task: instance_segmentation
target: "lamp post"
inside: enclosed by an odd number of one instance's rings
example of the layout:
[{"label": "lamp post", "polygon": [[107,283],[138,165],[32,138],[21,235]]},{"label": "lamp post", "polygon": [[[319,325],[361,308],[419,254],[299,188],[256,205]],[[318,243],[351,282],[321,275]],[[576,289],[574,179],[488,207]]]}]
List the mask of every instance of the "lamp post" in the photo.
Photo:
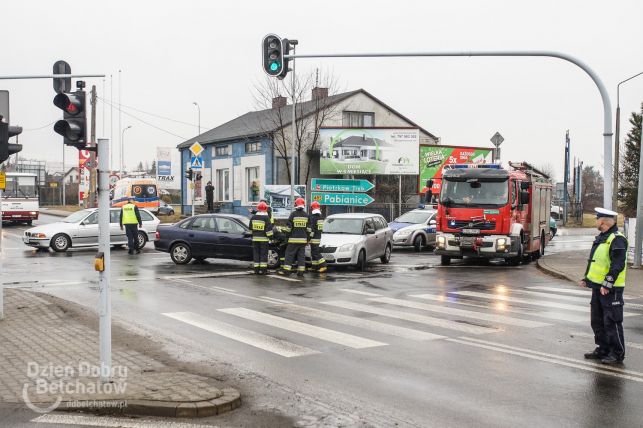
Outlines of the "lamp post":
[{"label": "lamp post", "polygon": [[617,104],[616,113],[615,136],[615,152],[614,169],[613,192],[613,198],[612,205],[614,210],[618,209],[617,201],[618,183],[618,178],[620,171],[620,85],[639,76],[643,74],[643,71],[622,81],[617,84]]},{"label": "lamp post", "polygon": [[197,102],[193,102],[193,106],[194,104],[198,109],[198,126],[199,136],[201,133],[201,112],[199,104]]},{"label": "lamp post", "polygon": [[121,143],[120,151],[120,155],[121,159],[120,160],[120,166],[121,178],[123,178],[124,172],[124,135],[125,131],[133,127],[130,125],[123,129],[122,130],[120,143]]}]

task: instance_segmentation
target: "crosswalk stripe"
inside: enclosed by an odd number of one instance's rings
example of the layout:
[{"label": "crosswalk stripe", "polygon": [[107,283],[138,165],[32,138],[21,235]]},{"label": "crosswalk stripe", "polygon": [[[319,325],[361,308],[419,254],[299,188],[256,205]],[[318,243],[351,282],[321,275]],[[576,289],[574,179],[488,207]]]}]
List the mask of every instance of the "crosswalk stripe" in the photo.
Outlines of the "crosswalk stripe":
[{"label": "crosswalk stripe", "polygon": [[[526,287],[529,289],[545,291],[557,292],[576,295],[582,296],[586,296],[587,298],[591,298],[591,290],[585,289],[579,287],[575,289],[571,289],[559,287],[539,286]],[[637,298],[632,296],[624,295],[624,300],[633,300]],[[625,292],[627,294],[627,287]],[[635,305],[638,306],[643,306],[643,305]]]},{"label": "crosswalk stripe", "polygon": [[233,340],[285,357],[296,357],[317,354],[321,352],[286,341],[242,328],[190,312],[176,312],[174,313],[164,313],[163,315]]},{"label": "crosswalk stripe", "polygon": [[385,297],[379,298],[370,298],[367,300],[383,303],[440,313],[462,317],[475,319],[504,324],[530,328],[541,327],[552,325],[547,323],[536,321],[526,320],[495,314],[477,312],[452,308],[445,306],[433,305],[424,303]]},{"label": "crosswalk stripe", "polygon": [[[486,299],[497,300],[512,303],[518,303],[530,305],[569,310],[588,313],[590,312],[589,302],[586,302],[586,306],[579,306],[556,302],[540,300],[532,300],[511,296],[485,293],[470,291],[451,291],[450,294],[463,295],[473,297],[478,297]],[[639,314],[624,312],[624,316],[635,316]]]},{"label": "crosswalk stripe", "polygon": [[293,282],[301,282],[301,280],[293,278],[290,278],[286,276],[280,275],[271,274],[266,276],[268,277],[283,280]]},{"label": "crosswalk stripe", "polygon": [[218,311],[274,327],[313,337],[330,342],[357,349],[388,345],[385,343],[376,341],[320,327],[309,324],[280,317],[244,308],[228,308],[226,309],[218,309]]},{"label": "crosswalk stripe", "polygon": [[345,289],[341,289],[339,290],[344,292],[361,295],[375,297],[382,296],[379,294],[361,291],[359,290]]},{"label": "crosswalk stripe", "polygon": [[[505,313],[514,313],[536,317],[571,322],[581,322],[585,323],[589,322],[589,317],[584,315],[579,315],[554,312],[526,312],[525,310],[512,308],[505,306],[504,303],[497,303],[504,306],[498,310]],[[461,300],[452,300],[452,298],[443,295],[421,294],[414,294],[409,296],[411,297],[447,303],[457,304],[459,305],[487,309],[491,309],[488,304],[479,304],[468,302]]]},{"label": "crosswalk stripe", "polygon": [[310,316],[324,320],[339,323],[394,336],[419,341],[442,339],[446,337],[423,331],[390,325],[385,323],[334,313],[297,305],[284,305],[280,307],[298,315]]},{"label": "crosswalk stripe", "polygon": [[[643,351],[643,344],[642,344],[626,341],[625,343],[626,347],[629,347],[637,349],[642,349]],[[589,333],[577,332],[572,332],[571,335],[576,336],[590,338],[594,339],[594,335]]]},{"label": "crosswalk stripe", "polygon": [[438,327],[465,332],[472,334],[480,334],[491,333],[499,331],[498,329],[480,326],[470,325],[465,323],[452,321],[439,318],[393,310],[351,302],[345,301],[327,301],[322,303],[327,305],[379,315]]},{"label": "crosswalk stripe", "polygon": [[581,297],[551,293],[542,292],[526,290],[518,290],[512,289],[512,293],[532,296],[552,299],[563,300],[569,302],[584,304],[589,304],[591,294]]}]

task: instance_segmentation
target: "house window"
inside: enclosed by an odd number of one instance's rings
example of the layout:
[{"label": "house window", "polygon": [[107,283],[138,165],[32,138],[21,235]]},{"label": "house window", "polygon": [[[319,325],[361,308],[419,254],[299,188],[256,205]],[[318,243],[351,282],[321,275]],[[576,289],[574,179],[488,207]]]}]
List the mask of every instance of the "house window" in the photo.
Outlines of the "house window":
[{"label": "house window", "polygon": [[374,127],[374,113],[370,112],[357,112],[343,111],[343,126],[348,127],[359,127],[357,128],[366,127]]},{"label": "house window", "polygon": [[229,169],[217,169],[216,172],[216,181],[217,197],[217,201],[230,201],[230,194]]},{"label": "house window", "polygon": [[215,149],[215,155],[218,156],[227,156],[231,154],[230,151],[230,145],[224,145],[222,146],[216,146]]},{"label": "house window", "polygon": [[260,192],[261,184],[259,180],[259,167],[250,167],[246,169],[247,196],[249,202],[258,202],[260,199]]},{"label": "house window", "polygon": [[251,153],[260,152],[261,148],[261,143],[259,142],[248,142],[250,143],[245,143],[245,149],[246,153]]}]

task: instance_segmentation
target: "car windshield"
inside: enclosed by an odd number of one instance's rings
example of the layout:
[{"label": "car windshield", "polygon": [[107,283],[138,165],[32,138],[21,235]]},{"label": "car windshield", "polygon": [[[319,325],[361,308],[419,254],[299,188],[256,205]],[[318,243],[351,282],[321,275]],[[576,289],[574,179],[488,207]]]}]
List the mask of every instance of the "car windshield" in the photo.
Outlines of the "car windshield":
[{"label": "car windshield", "polygon": [[412,211],[404,214],[395,220],[396,222],[418,224],[425,223],[433,213],[433,211]]},{"label": "car windshield", "polygon": [[362,234],[363,224],[363,219],[339,218],[329,218],[324,222],[323,231],[324,234],[354,234],[358,235]]},{"label": "car windshield", "polygon": [[91,210],[82,210],[74,213],[68,216],[62,220],[63,222],[68,223],[77,223],[84,219],[84,218],[92,212]]},{"label": "car windshield", "polygon": [[501,206],[507,204],[508,194],[508,186],[507,181],[483,181],[475,179],[464,181],[453,181],[446,179],[443,183],[441,195],[441,203],[447,206]]}]

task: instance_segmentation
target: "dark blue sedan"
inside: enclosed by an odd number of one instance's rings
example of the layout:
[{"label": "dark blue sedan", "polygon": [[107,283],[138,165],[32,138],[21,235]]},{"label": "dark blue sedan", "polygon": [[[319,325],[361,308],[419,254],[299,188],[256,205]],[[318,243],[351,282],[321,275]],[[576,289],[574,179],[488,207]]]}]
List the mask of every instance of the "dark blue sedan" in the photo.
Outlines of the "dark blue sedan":
[{"label": "dark blue sedan", "polygon": [[[156,250],[170,253],[171,258],[175,264],[187,264],[193,259],[200,261],[210,258],[229,259],[247,261],[252,261],[253,257],[251,237],[252,233],[249,227],[249,218],[233,214],[207,214],[188,218],[172,225],[158,227],[154,244]],[[279,263],[279,257],[276,250],[271,245],[268,263],[271,268],[277,267]]]}]

